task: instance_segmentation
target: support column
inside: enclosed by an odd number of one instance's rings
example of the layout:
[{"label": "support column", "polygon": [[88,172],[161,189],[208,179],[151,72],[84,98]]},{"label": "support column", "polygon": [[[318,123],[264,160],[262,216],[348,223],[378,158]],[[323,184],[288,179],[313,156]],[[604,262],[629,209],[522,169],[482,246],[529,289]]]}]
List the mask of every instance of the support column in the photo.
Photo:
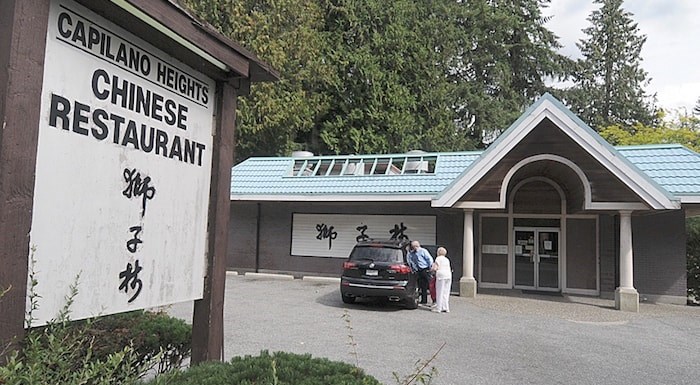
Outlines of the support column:
[{"label": "support column", "polygon": [[0,245],[0,365],[4,365],[6,361],[19,347],[25,333],[24,325],[26,316],[28,265],[31,245],[29,235],[32,225],[38,134],[41,120],[42,86],[50,1],[0,0]]},{"label": "support column", "polygon": [[235,115],[239,85],[218,81],[216,93],[216,124],[212,155],[212,163],[211,186],[207,228],[208,232],[207,261],[207,272],[205,276],[203,298],[195,301],[192,323],[192,342],[191,363],[196,364],[207,361],[222,361],[224,357],[224,305],[226,274],[226,263],[230,208],[231,167],[234,163],[234,149]]},{"label": "support column", "polygon": [[620,211],[620,240],[619,275],[620,285],[615,292],[615,305],[616,309],[624,311],[639,312],[639,295],[633,284],[633,253],[632,238],[631,211]]},{"label": "support column", "polygon": [[463,246],[463,275],[460,279],[460,296],[472,298],[476,296],[477,287],[475,278],[474,277],[474,251],[473,210],[464,210],[464,223]]}]

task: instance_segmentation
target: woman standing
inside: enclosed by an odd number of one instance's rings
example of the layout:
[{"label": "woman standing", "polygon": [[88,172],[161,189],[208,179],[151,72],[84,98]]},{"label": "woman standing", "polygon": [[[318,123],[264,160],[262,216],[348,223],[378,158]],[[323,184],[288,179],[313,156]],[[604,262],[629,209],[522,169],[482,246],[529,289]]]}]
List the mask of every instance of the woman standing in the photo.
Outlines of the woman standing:
[{"label": "woman standing", "polygon": [[437,257],[435,260],[434,267],[436,278],[436,294],[437,298],[436,307],[431,311],[438,312],[449,312],[449,298],[451,289],[452,275],[451,265],[449,259],[446,257],[447,251],[444,247],[439,247],[437,250]]}]

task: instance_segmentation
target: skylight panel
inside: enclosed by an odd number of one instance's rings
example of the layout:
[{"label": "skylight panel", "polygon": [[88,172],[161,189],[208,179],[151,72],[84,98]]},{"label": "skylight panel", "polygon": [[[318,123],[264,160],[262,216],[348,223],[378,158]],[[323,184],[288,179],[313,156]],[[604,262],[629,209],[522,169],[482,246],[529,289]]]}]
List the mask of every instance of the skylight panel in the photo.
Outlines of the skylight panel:
[{"label": "skylight panel", "polygon": [[419,156],[415,155],[393,156],[373,156],[332,157],[296,158],[292,168],[287,175],[294,177],[350,176],[367,176],[412,175],[417,174],[434,175],[438,156]]}]

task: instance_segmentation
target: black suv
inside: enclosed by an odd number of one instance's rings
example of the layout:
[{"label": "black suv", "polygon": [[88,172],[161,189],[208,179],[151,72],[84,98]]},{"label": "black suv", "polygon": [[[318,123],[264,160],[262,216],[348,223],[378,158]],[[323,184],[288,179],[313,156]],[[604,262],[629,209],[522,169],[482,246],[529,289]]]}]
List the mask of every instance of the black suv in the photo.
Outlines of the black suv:
[{"label": "black suv", "polygon": [[377,297],[386,298],[393,302],[402,302],[406,307],[413,309],[417,308],[419,301],[416,274],[412,273],[406,259],[410,241],[406,240],[374,240],[360,241],[354,247],[348,259],[343,265],[343,273],[341,277],[340,290],[343,303],[354,303],[357,297]]}]

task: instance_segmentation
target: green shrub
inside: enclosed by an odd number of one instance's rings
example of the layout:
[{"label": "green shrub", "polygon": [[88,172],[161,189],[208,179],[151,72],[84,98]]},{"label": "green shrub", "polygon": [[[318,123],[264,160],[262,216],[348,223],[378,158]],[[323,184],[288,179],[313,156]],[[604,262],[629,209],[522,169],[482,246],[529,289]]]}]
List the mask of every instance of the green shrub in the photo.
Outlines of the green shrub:
[{"label": "green shrub", "polygon": [[696,301],[700,300],[700,218],[695,217],[693,218],[689,218],[686,222],[687,244],[687,288],[689,296],[692,296]]},{"label": "green shrub", "polygon": [[79,274],[70,286],[69,294],[65,298],[65,304],[55,319],[41,327],[32,327],[34,319],[33,313],[38,307],[38,295],[35,290],[37,285],[34,268],[35,261],[34,257],[35,247],[31,247],[28,288],[28,309],[25,323],[30,327],[20,344],[19,349],[11,353],[4,366],[0,366],[0,384],[9,385],[58,384],[67,385],[129,385],[135,383],[144,371],[136,363],[137,358],[130,346],[122,346],[102,358],[93,357],[93,349],[95,338],[88,335],[84,326],[78,327],[69,320],[70,308],[77,293]]},{"label": "green shrub", "polygon": [[[38,307],[39,295],[36,291],[37,282],[34,269],[35,262],[34,255],[36,248],[31,247],[28,288],[28,305],[26,322],[29,328],[17,351],[12,353],[4,366],[0,366],[0,385],[60,384],[65,385],[126,385],[133,384],[156,364],[160,373],[179,366],[191,352],[191,327],[184,322],[164,314],[139,311],[108,316],[77,322],[70,322],[70,308],[78,292],[79,274],[70,286],[69,294],[65,298],[65,303],[56,318],[45,326],[33,327],[34,312]],[[10,288],[5,288],[0,291],[1,298]]]},{"label": "green shrub", "polygon": [[20,349],[11,356],[6,365],[0,368],[0,384],[24,385],[35,384],[93,384],[97,385],[120,384],[132,384],[156,364],[158,373],[163,373],[171,369],[180,367],[182,360],[190,355],[191,327],[184,322],[162,313],[137,311],[107,316],[85,321],[71,322],[64,316],[46,326],[31,328],[20,345]]},{"label": "green shrub", "polygon": [[182,320],[171,317],[162,312],[148,312],[139,310],[131,312],[101,317],[88,324],[86,333],[95,338],[93,353],[95,357],[102,359],[126,346],[132,346],[137,357],[135,364],[138,368],[155,360],[157,373],[163,373],[180,367],[184,359],[190,356],[191,350],[191,327]]},{"label": "green shrub", "polygon": [[200,364],[181,372],[176,372],[157,377],[146,384],[153,385],[167,384],[172,385],[260,385],[264,384],[277,385],[382,385],[375,378],[365,374],[362,370],[352,365],[323,358],[313,358],[307,354],[303,355],[281,352],[270,354],[263,350],[259,356],[234,357],[229,363],[219,363],[213,362]]},{"label": "green shrub", "polygon": [[118,349],[101,359],[97,359],[92,355],[94,339],[86,335],[83,329],[76,329],[67,322],[54,322],[45,327],[30,330],[23,341],[20,350],[14,352],[4,366],[0,367],[0,384],[15,385],[54,384],[77,385],[81,384],[102,385],[134,384],[141,374],[136,364],[137,357],[132,348],[128,346]]}]

